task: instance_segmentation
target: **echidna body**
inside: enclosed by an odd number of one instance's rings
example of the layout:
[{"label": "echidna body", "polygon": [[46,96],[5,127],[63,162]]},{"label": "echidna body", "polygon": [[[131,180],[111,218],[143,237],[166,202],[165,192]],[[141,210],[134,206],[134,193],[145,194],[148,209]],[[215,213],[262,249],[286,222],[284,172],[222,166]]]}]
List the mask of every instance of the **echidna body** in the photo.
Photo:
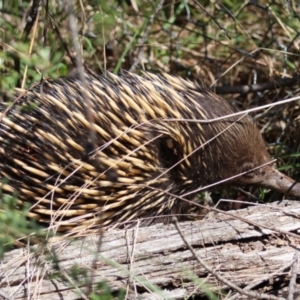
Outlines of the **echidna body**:
[{"label": "echidna body", "polygon": [[[184,212],[184,202],[179,198],[191,199],[197,189],[226,180],[228,184],[255,184],[286,192],[294,182],[268,164],[270,159],[260,133],[248,116],[235,116],[211,122],[205,121],[231,114],[235,111],[225,100],[190,82],[166,74],[156,75],[145,73],[143,77],[127,73],[116,75],[108,73],[98,77],[86,75],[86,88],[77,76],[64,79],[44,81],[28,91],[9,108],[0,103],[0,179],[9,179],[2,186],[3,193],[17,193],[20,202],[32,204],[28,216],[57,227],[60,231],[73,230],[118,224],[140,218],[147,224]],[[300,187],[298,183],[288,192],[294,196],[300,196]],[[93,122],[87,117],[90,111]],[[201,121],[189,122],[185,119]],[[91,140],[91,127],[94,134]]]}]

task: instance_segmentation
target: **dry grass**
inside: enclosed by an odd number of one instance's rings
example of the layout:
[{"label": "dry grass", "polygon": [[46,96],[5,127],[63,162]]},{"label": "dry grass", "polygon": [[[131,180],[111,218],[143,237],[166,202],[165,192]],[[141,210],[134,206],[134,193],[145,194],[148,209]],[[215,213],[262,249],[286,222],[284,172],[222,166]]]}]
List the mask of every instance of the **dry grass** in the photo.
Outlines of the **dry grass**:
[{"label": "dry grass", "polygon": [[[105,69],[116,72],[122,69],[136,71],[145,70],[155,72],[159,70],[191,79],[208,88],[214,89],[239,109],[246,110],[293,97],[300,96],[299,74],[300,38],[300,8],[296,1],[260,1],[259,5],[250,4],[246,1],[242,4],[238,1],[218,3],[208,1],[203,7],[196,1],[183,1],[169,0],[152,3],[146,0],[136,1],[112,1],[89,1],[85,0],[72,2],[72,13],[57,1],[49,0],[47,5],[42,2],[35,24],[25,26],[26,15],[30,12],[31,3],[23,1],[23,6],[17,6],[18,1],[7,1],[2,7],[0,35],[0,64],[1,72],[0,83],[1,97],[6,97],[9,91],[16,86],[25,88],[44,77],[59,77],[67,75],[81,65],[97,74]],[[252,114],[268,144],[270,152],[278,161],[278,167],[296,180],[300,181],[300,100],[260,111]],[[252,197],[237,190],[213,194],[214,198],[226,197],[248,201],[258,198],[264,198],[269,201],[280,198],[277,192],[268,193],[250,188]],[[233,87],[229,92],[222,88],[229,85]],[[256,92],[241,92],[250,89]]]}]

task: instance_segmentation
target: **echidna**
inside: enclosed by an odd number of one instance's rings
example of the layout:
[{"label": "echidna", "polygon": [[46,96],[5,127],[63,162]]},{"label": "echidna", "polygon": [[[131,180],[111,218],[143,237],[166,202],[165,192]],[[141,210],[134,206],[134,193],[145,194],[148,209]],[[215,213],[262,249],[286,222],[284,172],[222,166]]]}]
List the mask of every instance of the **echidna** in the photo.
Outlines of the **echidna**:
[{"label": "echidna", "polygon": [[[10,106],[0,105],[0,180],[9,179],[0,186],[4,193],[16,193],[20,203],[32,203],[28,216],[57,227],[60,231],[73,230],[118,224],[139,218],[148,224],[181,212],[184,208],[184,202],[179,198],[191,199],[198,189],[226,180],[226,184],[248,184],[271,188],[300,198],[300,185],[278,171],[272,165],[260,132],[248,116],[233,116],[210,122],[209,120],[235,113],[234,109],[223,99],[191,82],[165,74],[155,75],[146,72],[143,77],[124,72],[118,76],[107,72],[102,76],[85,75],[87,85],[84,89],[78,76],[62,79],[44,81],[28,91]],[[91,126],[94,131],[93,147],[89,147]],[[93,119],[94,124],[87,119],[87,102]],[[186,119],[200,120],[191,123]]]}]

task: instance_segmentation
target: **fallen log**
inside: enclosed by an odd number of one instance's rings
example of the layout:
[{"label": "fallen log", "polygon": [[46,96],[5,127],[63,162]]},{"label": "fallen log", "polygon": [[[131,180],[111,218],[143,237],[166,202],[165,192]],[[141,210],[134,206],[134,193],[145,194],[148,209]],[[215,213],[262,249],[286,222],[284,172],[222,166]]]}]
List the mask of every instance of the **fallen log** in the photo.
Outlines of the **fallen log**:
[{"label": "fallen log", "polygon": [[[174,225],[157,224],[153,226],[141,228],[137,227],[126,230],[107,230],[101,237],[96,235],[80,239],[56,242],[45,247],[40,246],[16,249],[5,254],[0,266],[0,299],[89,299],[92,292],[102,291],[109,286],[113,295],[123,292],[127,299],[163,299],[167,298],[180,299],[196,295],[203,295],[209,291],[225,295],[231,293],[230,299],[241,299],[242,296],[203,267],[188,248]],[[275,297],[270,299],[287,299],[289,293],[293,293],[295,299],[300,299],[300,290],[298,270],[298,262],[295,255],[299,250],[300,237],[298,233],[300,226],[300,203],[295,201],[283,201],[269,205],[258,205],[239,210],[222,213],[211,212],[203,220],[179,223],[182,234],[195,251],[199,259],[203,260],[213,271],[240,288]],[[293,288],[290,279],[295,272],[298,280]],[[291,272],[291,267],[297,263],[295,271]]]}]

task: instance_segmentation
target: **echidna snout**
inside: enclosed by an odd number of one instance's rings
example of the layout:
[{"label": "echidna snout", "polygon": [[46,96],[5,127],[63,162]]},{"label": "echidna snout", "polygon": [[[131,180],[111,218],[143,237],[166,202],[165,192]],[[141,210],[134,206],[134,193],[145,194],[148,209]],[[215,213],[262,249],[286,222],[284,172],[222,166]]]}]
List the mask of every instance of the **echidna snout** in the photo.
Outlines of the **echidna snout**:
[{"label": "echidna snout", "polygon": [[[10,105],[0,102],[0,181],[9,180],[0,186],[3,193],[18,194],[19,203],[30,203],[31,207],[28,216],[48,225],[57,226],[59,231],[82,230],[99,226],[118,225],[140,218],[145,225],[167,219],[172,215],[185,213],[182,198],[191,200],[198,189],[232,178],[226,184],[252,184],[274,189],[300,198],[300,186],[278,171],[272,166],[266,165],[270,160],[261,134],[248,116],[243,117],[233,116],[234,110],[225,100],[191,82],[166,74],[157,75],[146,73],[142,77],[129,73],[117,75],[106,73],[101,76],[86,75],[86,88],[77,76],[63,79],[43,81]],[[90,101],[94,135],[93,147],[88,147],[92,124],[87,117],[87,96]],[[205,122],[186,122],[186,118]],[[91,148],[92,152],[87,154],[86,148]],[[228,114],[232,117],[218,119]]]},{"label": "echidna snout", "polygon": [[287,195],[300,198],[300,184],[296,182],[292,179],[279,171],[271,164],[268,164],[250,172],[246,174],[240,178],[241,182],[248,185],[257,185],[257,186],[275,190]]},{"label": "echidna snout", "polygon": [[244,163],[239,165],[243,166],[242,167],[239,173],[242,175],[233,179],[232,183],[240,183],[246,185],[253,185],[274,190],[290,196],[300,198],[300,184],[295,181],[289,177],[277,170],[268,153],[261,136],[257,128],[252,132],[256,132],[257,139],[250,141],[251,143],[247,144],[248,148],[249,148],[247,152],[245,149],[240,153],[252,153],[251,157],[248,156]]}]

